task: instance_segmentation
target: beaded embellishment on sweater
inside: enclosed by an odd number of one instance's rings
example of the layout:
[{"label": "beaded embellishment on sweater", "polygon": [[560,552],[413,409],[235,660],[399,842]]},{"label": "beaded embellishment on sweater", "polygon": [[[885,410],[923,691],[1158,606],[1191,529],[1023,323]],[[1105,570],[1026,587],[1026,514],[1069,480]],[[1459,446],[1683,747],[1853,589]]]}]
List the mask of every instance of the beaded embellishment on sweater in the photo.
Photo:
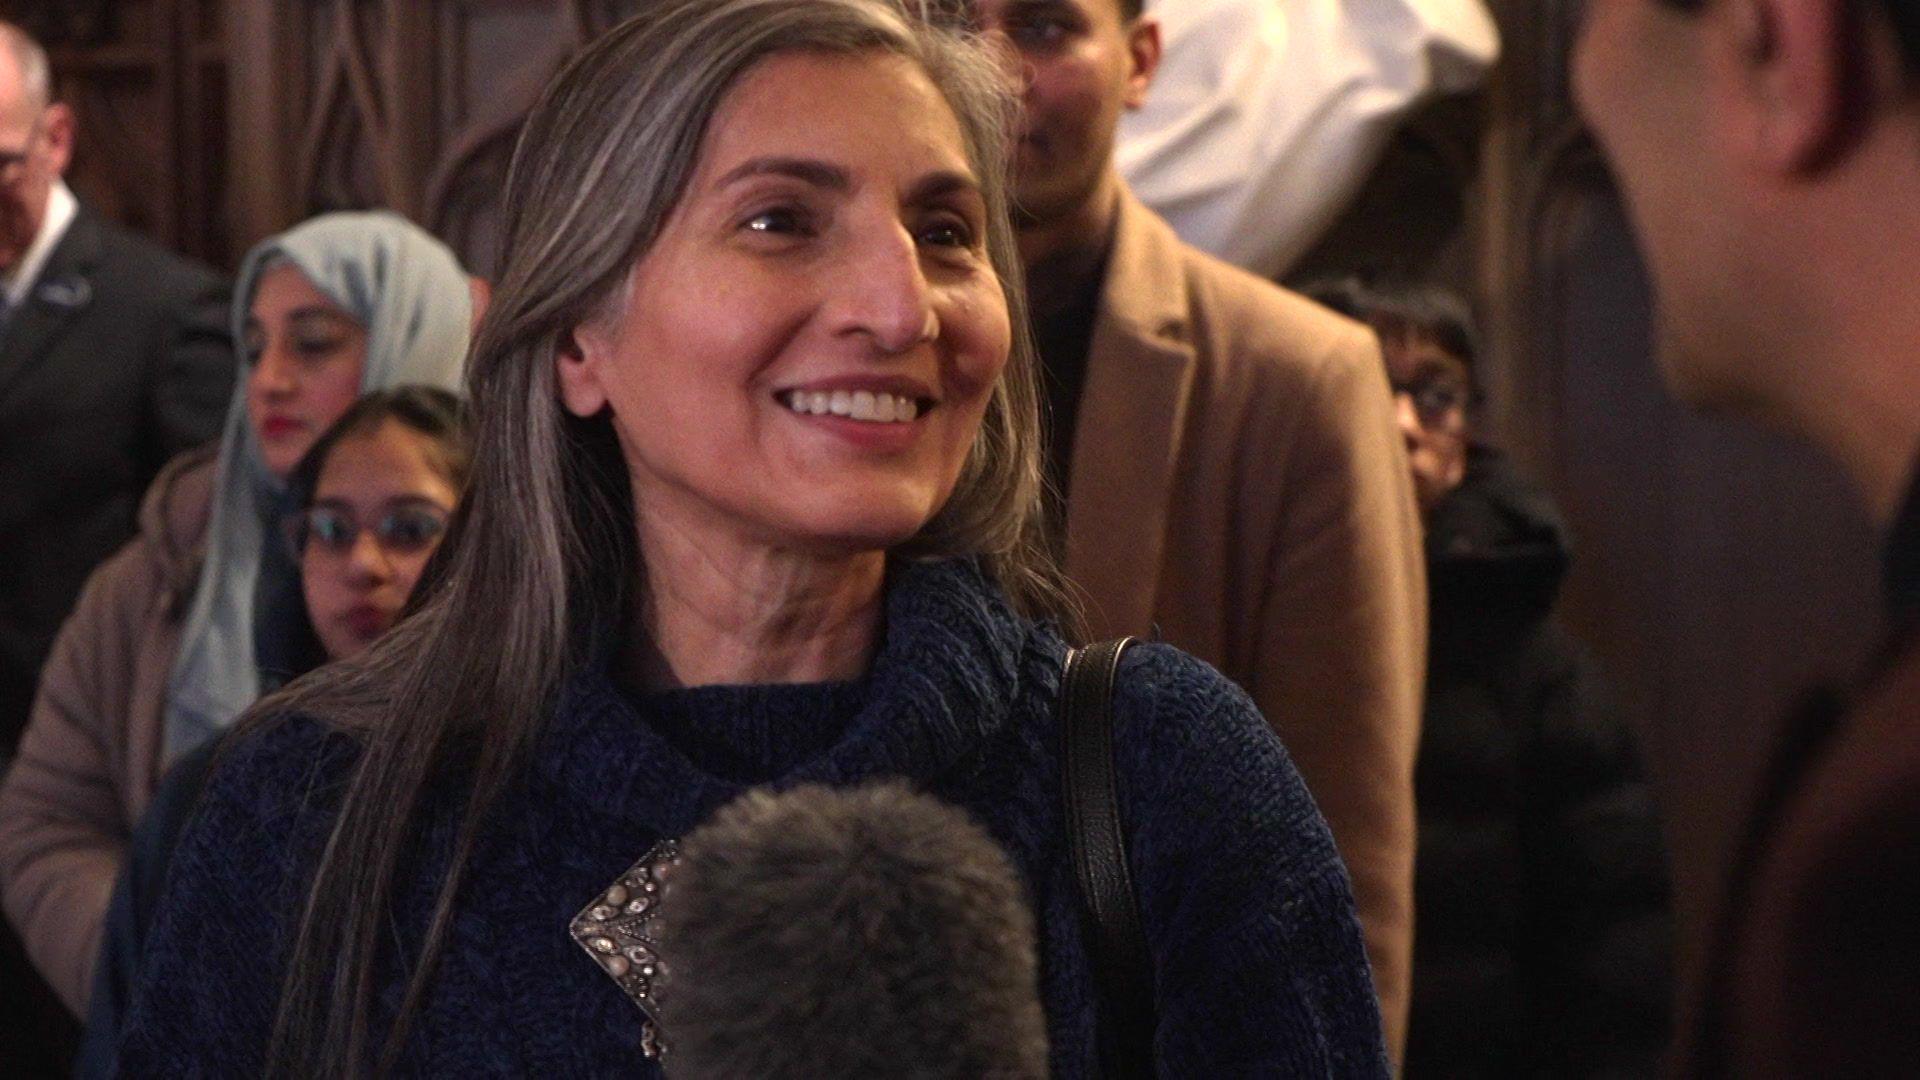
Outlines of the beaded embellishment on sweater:
[{"label": "beaded embellishment on sweater", "polygon": [[655,995],[665,976],[652,928],[665,880],[679,860],[678,842],[669,838],[654,845],[644,856],[573,919],[569,926],[572,937],[638,1006],[644,1015],[642,1045],[647,1058],[659,1060],[664,1054]]}]

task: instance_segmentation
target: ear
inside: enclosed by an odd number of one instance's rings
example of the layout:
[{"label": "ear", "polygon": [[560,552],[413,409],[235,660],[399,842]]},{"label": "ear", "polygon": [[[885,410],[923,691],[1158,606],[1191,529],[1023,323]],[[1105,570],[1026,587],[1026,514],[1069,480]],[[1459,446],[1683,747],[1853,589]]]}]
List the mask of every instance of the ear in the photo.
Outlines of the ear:
[{"label": "ear", "polygon": [[1744,116],[1739,128],[1756,163],[1775,173],[1801,174],[1819,169],[1845,149],[1859,116],[1856,96],[1862,88],[1864,54],[1859,50],[1845,0],[1732,0],[1724,6],[1724,57],[1735,74],[1736,109]]},{"label": "ear", "polygon": [[492,289],[488,280],[477,275],[470,275],[468,280],[470,296],[471,316],[470,332],[477,330],[491,301]]},{"label": "ear", "polygon": [[1147,93],[1163,55],[1160,24],[1153,16],[1143,14],[1134,20],[1127,29],[1130,68],[1124,105],[1129,109],[1139,109],[1145,104]]},{"label": "ear", "polygon": [[52,172],[57,175],[63,175],[72,158],[75,136],[75,118],[71,107],[64,103],[56,102],[47,107],[43,117],[43,128]]},{"label": "ear", "polygon": [[554,356],[556,384],[562,404],[571,413],[584,419],[595,416],[607,408],[609,399],[602,380],[611,352],[612,339],[601,319],[596,318],[562,335]]}]

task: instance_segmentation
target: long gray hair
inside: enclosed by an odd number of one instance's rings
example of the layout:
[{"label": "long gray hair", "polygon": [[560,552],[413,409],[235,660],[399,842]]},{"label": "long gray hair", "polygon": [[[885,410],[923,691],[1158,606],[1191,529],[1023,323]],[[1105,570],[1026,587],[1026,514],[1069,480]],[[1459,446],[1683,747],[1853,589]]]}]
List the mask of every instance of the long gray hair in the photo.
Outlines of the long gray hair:
[{"label": "long gray hair", "polygon": [[[1027,333],[1020,270],[1008,216],[1005,152],[1012,100],[991,55],[908,0],[653,0],[637,15],[587,47],[551,84],[526,121],[508,174],[505,270],[474,344],[468,372],[477,443],[472,485],[413,615],[359,658],[321,671],[256,707],[255,718],[300,711],[355,731],[365,745],[314,878],[288,965],[270,1050],[269,1072],[332,1077],[390,1070],[429,985],[478,827],[595,636],[623,626],[643,584],[629,480],[608,418],[574,419],[558,403],[555,353],[571,330],[603,311],[656,239],[694,170],[707,126],[729,88],[764,58],[797,51],[902,55],[923,69],[953,109],[988,205],[987,247],[1016,329],[1012,354],[950,501],[894,558],[976,556],[1025,614],[1072,619],[1042,529],[1038,373]],[[368,1029],[375,971],[396,873],[426,781],[462,732],[478,732],[474,779],[452,861],[395,1023],[375,1056]]]}]

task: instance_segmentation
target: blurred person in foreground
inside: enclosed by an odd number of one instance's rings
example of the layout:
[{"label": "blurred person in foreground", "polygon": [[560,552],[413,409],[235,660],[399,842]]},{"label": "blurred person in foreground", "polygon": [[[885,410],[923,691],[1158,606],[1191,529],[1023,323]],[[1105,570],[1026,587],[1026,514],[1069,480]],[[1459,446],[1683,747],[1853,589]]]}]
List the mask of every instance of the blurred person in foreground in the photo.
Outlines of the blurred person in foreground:
[{"label": "blurred person in foreground", "polygon": [[1211,663],[1245,689],[1284,740],[1330,826],[1353,881],[1390,1049],[1397,1056],[1404,1024],[1411,939],[1414,841],[1413,775],[1425,658],[1425,598],[1417,514],[1374,340],[1364,327],[1189,246],[1131,193],[1114,164],[1119,117],[1148,100],[1161,53],[1159,23],[1139,0],[944,0],[963,8],[999,51],[1022,96],[1014,159],[1015,218],[1050,422],[1049,475],[1065,499],[1061,541],[1067,575],[1087,598],[1093,638],[1152,634]]},{"label": "blurred person in foreground", "polygon": [[1579,1077],[1653,1074],[1668,1037],[1671,918],[1659,818],[1628,727],[1609,709],[1591,656],[1552,614],[1571,556],[1567,528],[1548,494],[1476,434],[1477,335],[1465,303],[1435,286],[1368,286],[1351,280],[1308,288],[1309,295],[1373,327],[1381,345],[1424,521],[1430,603],[1427,697],[1415,782],[1419,821],[1413,990],[1405,1075]]},{"label": "blurred person in foreground", "polygon": [[[317,440],[289,477],[299,507],[284,520],[286,537],[299,567],[301,590],[293,624],[295,673],[356,655],[396,624],[433,552],[437,549],[471,467],[471,436],[463,402],[444,388],[408,385],[363,396]],[[115,1047],[138,975],[141,953],[178,835],[191,813],[222,741],[218,736],[182,757],[168,772],[131,835],[128,856],[107,911],[102,954],[97,963],[82,1050],[81,1077],[112,1077]]]},{"label": "blurred person in foreground", "polygon": [[278,539],[289,474],[314,443],[364,392],[407,383],[457,386],[472,321],[473,297],[467,276],[445,246],[397,214],[356,212],[322,215],[257,245],[243,264],[231,311],[238,377],[223,438],[170,461],[144,500],[140,534],[91,576],[49,659],[19,753],[0,784],[0,895],[34,962],[75,1015],[85,1016],[103,918],[131,831],[168,766],[218,734],[259,697],[305,664],[299,569]]},{"label": "blurred person in foreground", "polygon": [[801,1080],[808,1077],[1039,1080],[1048,1076],[1045,1028],[1038,992],[1033,919],[1015,869],[993,839],[962,812],[893,781],[843,790],[810,785],[779,794],[751,791],[686,838],[665,888],[659,947],[669,974],[660,994],[664,1028],[673,1033],[664,1060],[672,1080]]},{"label": "blurred person in foreground", "polygon": [[[119,1055],[132,1074],[658,1076],[647,1035],[659,1028],[647,953],[628,933],[674,843],[748,788],[900,778],[966,811],[1002,844],[1032,894],[1052,1074],[1066,1080],[1099,1074],[1102,1019],[1068,839],[1057,706],[1072,614],[1042,532],[1039,397],[1004,182],[1006,79],[982,46],[878,0],[657,0],[579,52],[530,111],[509,171],[504,269],[472,356],[475,474],[414,613],[357,657],[323,667],[259,704],[218,765],[176,852]],[[1349,884],[1325,825],[1278,738],[1245,695],[1207,665],[1166,645],[1141,644],[1119,663],[1112,700],[1113,774],[1153,971],[1154,1063],[1166,1073],[1385,1076],[1387,1060]]]},{"label": "blurred person in foreground", "polygon": [[1685,1076],[1909,1075],[1920,1055],[1920,807],[1920,498],[1914,462],[1920,453],[1920,49],[1920,0],[1593,0],[1585,5],[1572,68],[1577,102],[1612,166],[1655,287],[1661,367],[1674,394],[1693,407],[1741,415],[1802,437],[1844,469],[1883,535],[1886,637],[1876,660],[1841,700],[1803,710],[1791,720],[1710,921],[1699,968],[1684,974],[1675,1069]]}]

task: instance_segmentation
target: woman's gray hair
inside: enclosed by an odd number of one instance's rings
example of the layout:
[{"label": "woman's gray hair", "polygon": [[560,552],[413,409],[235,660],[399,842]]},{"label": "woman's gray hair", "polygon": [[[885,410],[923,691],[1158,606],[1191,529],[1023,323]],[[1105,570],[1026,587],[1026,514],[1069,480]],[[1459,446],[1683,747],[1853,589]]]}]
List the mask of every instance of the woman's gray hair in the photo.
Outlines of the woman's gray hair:
[{"label": "woman's gray hair", "polygon": [[[589,45],[550,85],[524,124],[509,172],[504,270],[475,341],[468,369],[477,447],[470,490],[451,526],[440,574],[423,583],[415,614],[354,660],[325,669],[257,707],[256,718],[300,710],[357,732],[365,746],[314,879],[288,967],[271,1049],[272,1072],[342,1077],[391,1067],[433,973],[479,822],[523,756],[592,639],[624,625],[643,582],[629,479],[607,416],[581,420],[563,411],[557,391],[554,360],[574,329],[601,314],[660,233],[693,173],[708,125],[731,87],[769,56],[797,52],[904,56],[925,72],[953,109],[988,206],[986,245],[1016,329],[1012,354],[950,501],[920,533],[893,553],[896,558],[977,557],[1026,614],[1072,620],[1042,526],[1038,371],[1025,321],[1023,285],[1007,208],[1006,153],[1014,100],[993,55],[923,4],[876,0],[651,0],[640,13]],[[394,880],[425,783],[460,732],[477,732],[478,760],[458,844],[396,1021],[380,1049],[368,1042],[374,966]]]}]

